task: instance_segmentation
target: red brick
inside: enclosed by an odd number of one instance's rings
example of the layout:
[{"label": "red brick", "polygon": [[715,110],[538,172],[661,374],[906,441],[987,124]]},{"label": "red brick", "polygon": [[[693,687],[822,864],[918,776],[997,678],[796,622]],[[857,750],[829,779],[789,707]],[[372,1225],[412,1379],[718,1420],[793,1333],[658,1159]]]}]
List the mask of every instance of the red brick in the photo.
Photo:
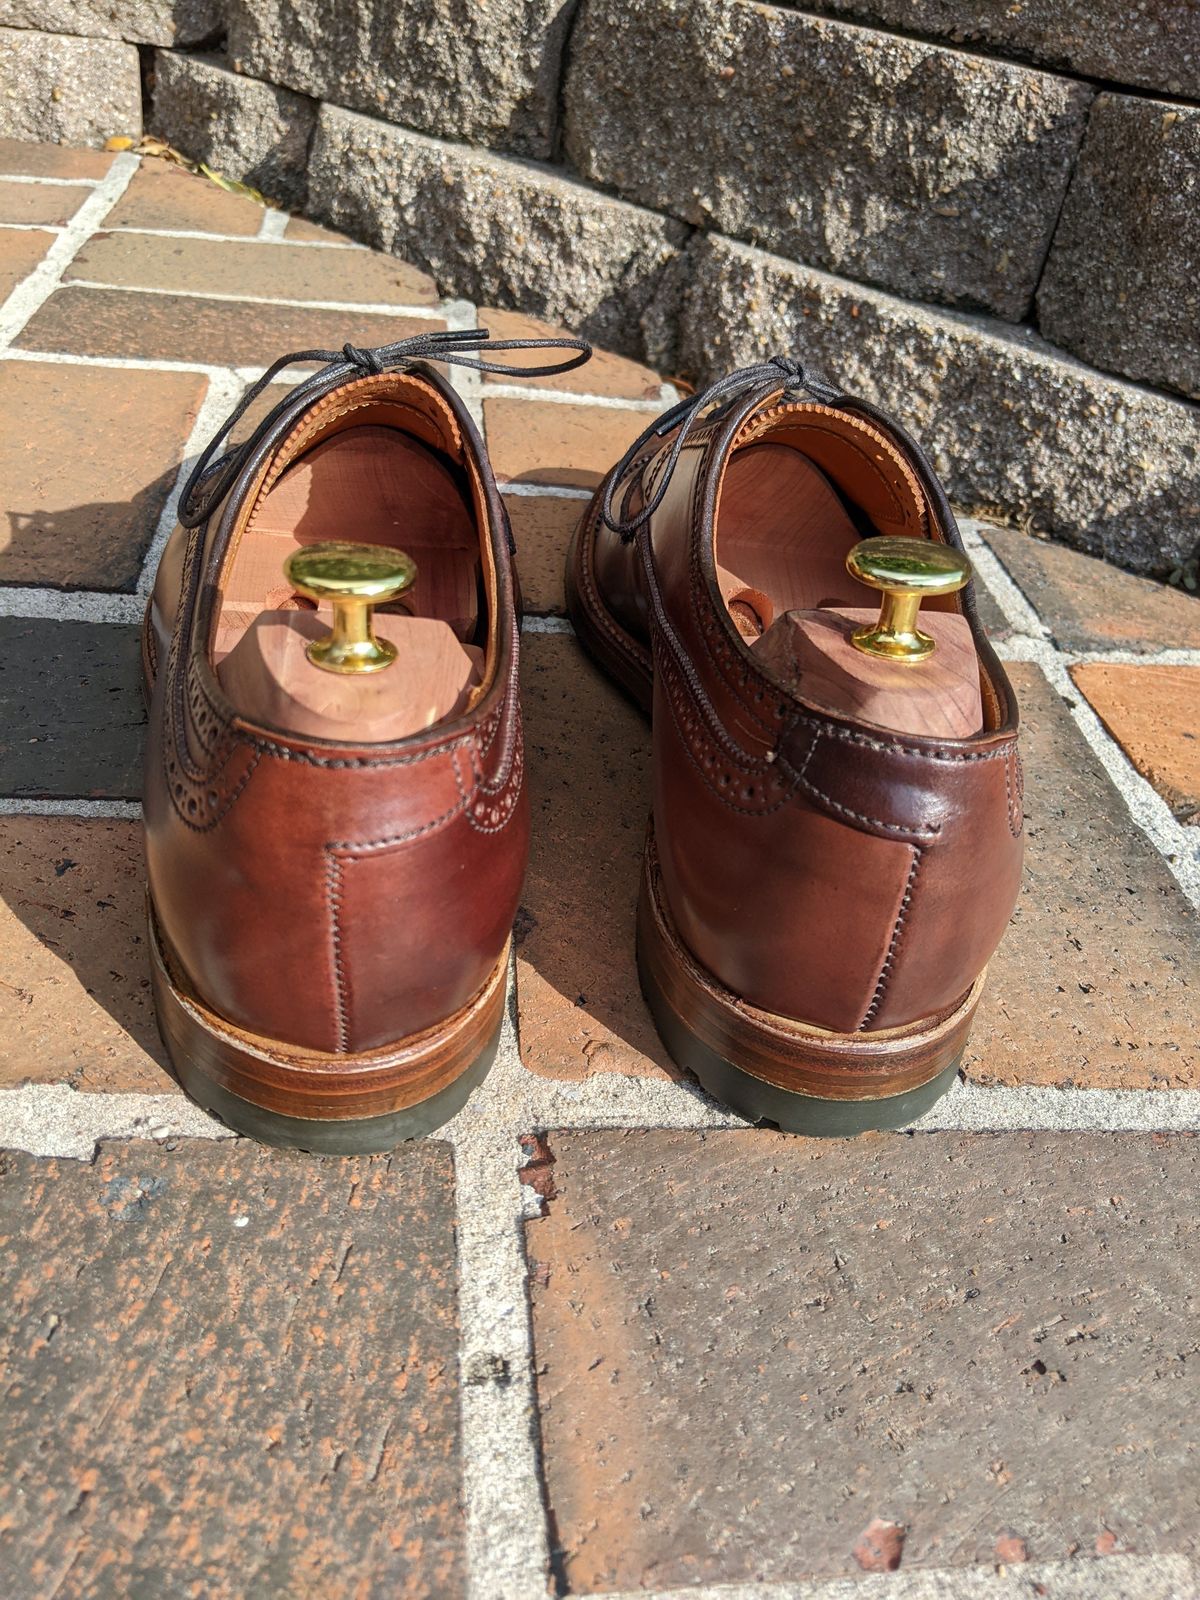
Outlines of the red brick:
[{"label": "red brick", "polygon": [[0,1194],[0,1291],[7,1314],[0,1335],[6,1390],[0,1469],[4,1483],[5,1590],[14,1597],[203,1595],[208,1600],[277,1595],[326,1600],[396,1600],[403,1596],[461,1600],[464,1590],[452,1156],[447,1146],[428,1141],[373,1160],[323,1160],[258,1149],[249,1142],[190,1141],[173,1150],[133,1141],[102,1145],[94,1164],[5,1153]]},{"label": "red brick", "polygon": [[114,159],[112,154],[95,150],[75,149],[56,145],[32,143],[0,137],[0,173],[39,177],[78,178],[99,179],[106,175]]},{"label": "red brick", "polygon": [[247,236],[256,235],[262,223],[264,208],[256,201],[226,192],[201,176],[190,174],[165,161],[146,159],[106,218],[106,227],[184,230]]},{"label": "red brick", "polygon": [[118,232],[96,234],[76,256],[64,277],[114,285],[191,293],[217,290],[223,294],[307,301],[332,301],[409,306],[434,304],[438,298],[432,279],[394,258],[369,251],[328,251],[283,243],[186,240]]},{"label": "red brick", "polygon": [[54,363],[7,362],[0,364],[0,408],[6,416],[22,418],[22,427],[0,431],[0,479],[5,485],[7,535],[0,550],[0,581],[98,589],[129,589],[135,585],[144,555],[172,486],[207,385],[204,377],[186,373],[128,372]]},{"label": "red brick", "polygon": [[[1200,1240],[1200,1138],[1080,1133],[926,1134],[822,1141],[761,1132],[618,1131],[547,1133],[556,1195],[526,1227],[534,1305],[534,1356],[547,1503],[553,1506],[563,1593],[686,1593],[691,1586],[800,1583],[812,1577],[864,1581],[854,1550],[868,1524],[902,1526],[905,1593],[990,1594],[998,1539],[1018,1538],[1034,1562],[1079,1561],[1051,1594],[1127,1592],[1096,1574],[1095,1543],[1102,1530],[1146,1558],[1195,1551],[1195,1410],[1182,1393],[1195,1337],[1193,1262]],[[921,1587],[921,1569],[960,1569],[960,1588],[947,1578]]]},{"label": "red brick", "polygon": [[[586,364],[563,375],[527,380],[539,388],[626,398],[661,400],[662,379],[653,370],[639,363],[597,348]],[[477,314],[478,325],[489,329],[496,340],[533,338],[576,337],[570,330],[511,311],[481,307]],[[509,363],[547,364],[570,355],[570,351],[516,352],[498,355],[497,359]],[[497,377],[487,381],[510,382],[515,380]]]},{"label": "red brick", "polygon": [[1179,820],[1200,825],[1200,667],[1088,663],[1072,668],[1073,679],[1139,772],[1155,787]]},{"label": "red brick", "polygon": [[291,349],[322,348],[337,350],[348,340],[363,345],[376,345],[444,326],[440,321],[244,302],[207,300],[172,294],[142,294],[131,291],[66,287],[52,296],[25,328],[18,342],[28,349],[82,353],[99,356],[188,361],[231,366],[264,366]]},{"label": "red brick", "polygon": [[561,615],[564,611],[563,577],[566,547],[587,503],[578,499],[553,496],[509,495],[506,502],[516,544],[519,576],[526,610],[531,613]]},{"label": "red brick", "polygon": [[140,823],[44,816],[0,818],[0,946],[5,953],[0,1011],[0,1084],[7,1087],[23,1082],[62,1083],[87,1091],[177,1092],[155,1024],[147,953],[144,866]]},{"label": "red brick", "polygon": [[6,182],[0,177],[0,222],[5,223],[58,225],[68,222],[78,209],[92,194],[91,188]]},{"label": "red brick", "polygon": [[1165,864],[1129,816],[1128,810],[1063,705],[1036,667],[1013,663],[1008,667],[1021,705],[1025,776],[1026,870],[1017,912],[993,961],[966,1059],[967,1074],[977,1082],[1131,1089],[1200,1087],[1200,1042],[1197,1038],[1195,976],[1200,967],[1200,923]]},{"label": "red brick", "polygon": [[46,232],[32,230],[2,229],[0,233],[0,298],[6,298],[15,286],[24,279],[43,258],[53,242],[54,236]]},{"label": "red brick", "polygon": [[1123,649],[1142,651],[1171,647],[1200,648],[1200,600],[1181,590],[1127,573],[1101,560],[1016,530],[988,527],[985,537],[1016,584],[1026,595],[1060,646],[1068,650]]},{"label": "red brick", "polygon": [[526,635],[522,642],[522,676],[533,828],[531,859],[517,930],[517,986],[522,1060],[538,1074],[578,1079],[600,1071],[656,1076],[679,1075],[659,1041],[640,992],[634,957],[635,914],[646,822],[649,811],[649,728],[638,712],[605,681],[571,637]]},{"label": "red brick", "polygon": [[484,410],[488,447],[498,479],[594,487],[652,420],[644,411],[562,402],[485,398]]},{"label": "red brick", "polygon": [[292,216],[285,227],[284,236],[287,240],[336,244],[350,244],[354,242],[345,235],[328,229],[299,216]]}]

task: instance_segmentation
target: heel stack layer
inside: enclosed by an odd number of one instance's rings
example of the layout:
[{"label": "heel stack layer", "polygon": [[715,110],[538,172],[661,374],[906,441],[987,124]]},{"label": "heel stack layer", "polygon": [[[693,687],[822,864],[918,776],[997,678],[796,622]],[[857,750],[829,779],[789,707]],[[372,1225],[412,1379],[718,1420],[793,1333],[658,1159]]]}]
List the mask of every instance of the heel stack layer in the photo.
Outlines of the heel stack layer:
[{"label": "heel stack layer", "polygon": [[661,1035],[675,1061],[694,1074],[711,1093],[753,1121],[767,1121],[789,1131],[842,1136],[870,1129],[901,1126],[926,1110],[952,1085],[984,982],[982,973],[964,999],[950,1012],[899,1028],[850,1034],[838,1034],[751,1007],[697,964],[676,933],[663,897],[653,836],[648,840],[638,914],[638,965],[643,989]]},{"label": "heel stack layer", "polygon": [[509,950],[507,946],[482,989],[465,1008],[439,1025],[379,1049],[350,1055],[308,1051],[250,1033],[214,1013],[193,991],[164,943],[151,907],[149,929],[153,988],[160,1031],[181,1085],[191,1098],[239,1131],[271,1143],[334,1153],[356,1153],[385,1149],[437,1127],[461,1108],[474,1084],[482,1080],[495,1055],[503,1015]]}]

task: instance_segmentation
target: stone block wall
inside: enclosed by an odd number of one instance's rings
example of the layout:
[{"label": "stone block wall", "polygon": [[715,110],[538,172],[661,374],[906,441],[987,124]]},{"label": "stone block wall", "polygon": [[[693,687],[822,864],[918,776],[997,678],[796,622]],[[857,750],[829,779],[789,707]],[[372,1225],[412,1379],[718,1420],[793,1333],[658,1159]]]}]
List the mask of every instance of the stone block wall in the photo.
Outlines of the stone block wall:
[{"label": "stone block wall", "polygon": [[86,143],[117,132],[146,128],[283,203],[431,270],[444,291],[554,319],[698,382],[772,349],[795,349],[848,387],[894,408],[924,437],[959,504],[1008,516],[1135,569],[1161,575],[1194,554],[1200,520],[1200,0],[1025,0],[1019,7],[974,0],[522,0],[26,0],[0,0],[0,132]]}]

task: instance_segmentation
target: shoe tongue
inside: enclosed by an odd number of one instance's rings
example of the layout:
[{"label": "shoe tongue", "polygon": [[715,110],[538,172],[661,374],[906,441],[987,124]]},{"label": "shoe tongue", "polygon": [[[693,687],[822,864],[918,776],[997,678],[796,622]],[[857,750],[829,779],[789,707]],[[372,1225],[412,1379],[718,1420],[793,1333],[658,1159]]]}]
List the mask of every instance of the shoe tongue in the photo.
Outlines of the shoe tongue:
[{"label": "shoe tongue", "polygon": [[799,613],[787,612],[780,616],[758,637],[749,636],[740,628],[755,658],[769,674],[793,694],[797,689],[799,676],[796,648],[794,619]]},{"label": "shoe tongue", "polygon": [[866,521],[879,533],[925,536],[926,528],[925,498],[913,470],[898,447],[883,431],[858,416],[817,403],[793,402],[774,406],[751,417],[736,442],[738,448],[767,440],[796,447],[817,467],[837,490],[855,504]]}]

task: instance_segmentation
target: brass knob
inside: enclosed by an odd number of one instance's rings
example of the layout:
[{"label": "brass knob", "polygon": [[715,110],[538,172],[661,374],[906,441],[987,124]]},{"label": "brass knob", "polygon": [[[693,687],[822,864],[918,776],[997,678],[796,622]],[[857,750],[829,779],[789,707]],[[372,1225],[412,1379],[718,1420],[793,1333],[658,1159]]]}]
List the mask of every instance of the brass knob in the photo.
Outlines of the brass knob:
[{"label": "brass knob", "polygon": [[947,545],[912,537],[885,536],[866,539],[855,546],[845,560],[849,573],[867,586],[883,592],[880,616],[874,625],[856,629],[851,636],[853,645],[865,653],[897,662],[916,662],[926,659],[936,648],[935,640],[915,626],[920,603],[926,597],[951,593],[963,587],[972,577],[970,564],[964,554]]},{"label": "brass knob", "polygon": [[295,590],[319,603],[329,600],[333,609],[332,633],[307,645],[308,659],[323,670],[341,673],[363,673],[381,670],[395,661],[396,649],[388,640],[376,638],[372,625],[372,607],[392,601],[415,583],[417,566],[404,552],[388,546],[330,541],[306,546],[293,552],[284,563],[284,575]]}]

